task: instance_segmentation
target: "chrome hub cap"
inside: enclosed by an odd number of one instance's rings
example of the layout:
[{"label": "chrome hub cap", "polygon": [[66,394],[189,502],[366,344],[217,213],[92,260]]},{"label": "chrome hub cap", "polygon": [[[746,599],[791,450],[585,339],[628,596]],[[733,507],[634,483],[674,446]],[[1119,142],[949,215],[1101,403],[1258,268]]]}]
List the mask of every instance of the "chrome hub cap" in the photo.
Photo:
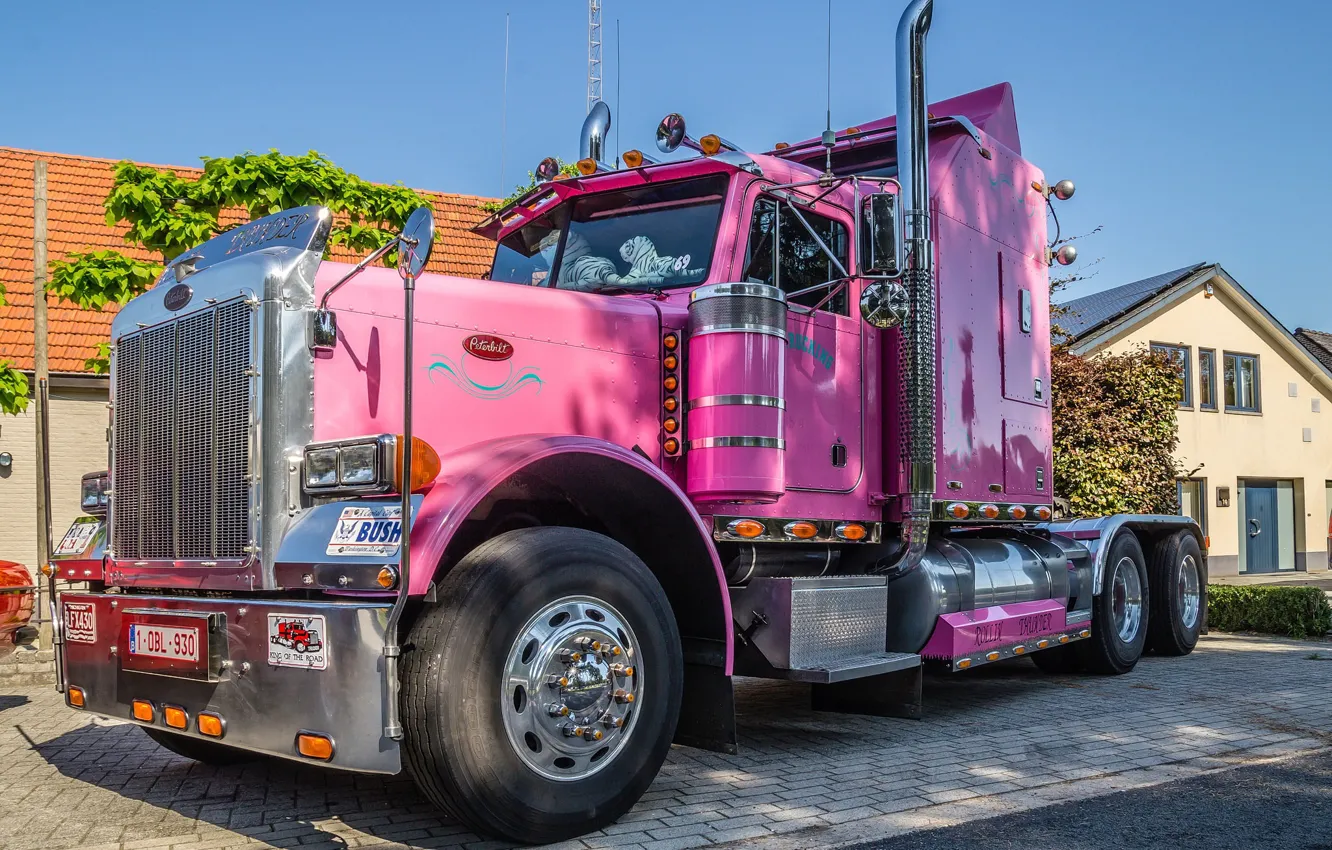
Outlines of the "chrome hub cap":
[{"label": "chrome hub cap", "polygon": [[1183,559],[1180,570],[1177,590],[1180,614],[1183,625],[1188,629],[1193,629],[1197,624],[1201,607],[1201,582],[1197,562],[1191,554]]},{"label": "chrome hub cap", "polygon": [[1136,565],[1130,557],[1123,557],[1116,563],[1111,579],[1112,610],[1116,629],[1121,640],[1126,643],[1131,643],[1137,635],[1142,619],[1142,590],[1140,576]]},{"label": "chrome hub cap", "polygon": [[505,731],[518,757],[532,770],[545,778],[565,781],[585,778],[610,764],[633,732],[637,706],[641,700],[643,675],[633,630],[615,609],[594,597],[579,596],[562,598],[544,607],[523,627],[508,653],[501,701]]}]

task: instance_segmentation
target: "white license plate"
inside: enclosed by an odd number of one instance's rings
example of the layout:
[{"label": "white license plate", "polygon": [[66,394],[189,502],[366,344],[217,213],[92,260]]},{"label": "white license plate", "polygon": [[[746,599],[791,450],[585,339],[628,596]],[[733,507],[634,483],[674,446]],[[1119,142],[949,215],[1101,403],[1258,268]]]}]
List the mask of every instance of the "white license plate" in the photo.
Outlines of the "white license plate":
[{"label": "white license plate", "polygon": [[136,623],[129,626],[129,655],[144,656],[196,662],[200,660],[199,630],[194,628],[184,628]]},{"label": "white license plate", "polygon": [[390,556],[397,553],[401,538],[401,511],[399,507],[377,506],[355,506],[344,508],[335,526],[326,549],[326,555],[349,555]]},{"label": "white license plate", "polygon": [[85,522],[83,523],[75,523],[67,532],[55,550],[54,555],[75,555],[82,554],[88,547],[100,526],[98,522]]}]

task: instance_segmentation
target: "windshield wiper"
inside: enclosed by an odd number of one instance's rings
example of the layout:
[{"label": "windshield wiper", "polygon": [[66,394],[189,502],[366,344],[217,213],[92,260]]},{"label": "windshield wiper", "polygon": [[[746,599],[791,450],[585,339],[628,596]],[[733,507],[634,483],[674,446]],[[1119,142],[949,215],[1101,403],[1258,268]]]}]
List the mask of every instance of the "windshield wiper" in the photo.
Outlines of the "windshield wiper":
[{"label": "windshield wiper", "polygon": [[599,294],[630,294],[639,293],[650,294],[659,300],[666,297],[665,291],[657,287],[635,287],[619,285],[613,285],[595,289],[589,291]]}]

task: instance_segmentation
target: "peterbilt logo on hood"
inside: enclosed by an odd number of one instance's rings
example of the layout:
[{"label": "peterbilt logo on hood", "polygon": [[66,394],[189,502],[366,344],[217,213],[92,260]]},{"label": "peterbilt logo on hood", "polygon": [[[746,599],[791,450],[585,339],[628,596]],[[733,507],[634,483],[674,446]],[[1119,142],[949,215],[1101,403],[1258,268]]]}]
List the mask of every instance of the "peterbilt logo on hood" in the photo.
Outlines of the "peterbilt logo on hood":
[{"label": "peterbilt logo on hood", "polygon": [[188,284],[182,283],[178,283],[169,289],[163,299],[163,306],[169,311],[177,311],[186,307],[192,298],[192,288]]},{"label": "peterbilt logo on hood", "polygon": [[481,359],[493,361],[503,361],[512,357],[514,350],[513,346],[507,341],[497,336],[485,334],[477,334],[466,338],[463,342],[463,346],[466,352]]}]

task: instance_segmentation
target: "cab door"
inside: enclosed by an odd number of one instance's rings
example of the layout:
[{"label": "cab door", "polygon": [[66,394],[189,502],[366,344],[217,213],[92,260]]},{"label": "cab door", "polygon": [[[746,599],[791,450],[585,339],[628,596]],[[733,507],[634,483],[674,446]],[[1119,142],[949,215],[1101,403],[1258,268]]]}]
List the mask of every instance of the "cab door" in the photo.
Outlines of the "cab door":
[{"label": "cab door", "polygon": [[844,276],[818,242],[822,241],[850,272],[851,216],[839,208],[824,204],[795,204],[754,185],[746,195],[748,230],[737,250],[735,280],[774,285],[788,294],[788,341],[785,378],[786,483],[788,490],[851,491],[859,484],[863,470],[861,321],[851,313],[858,296],[855,280],[849,280],[830,298],[828,286],[797,293]]}]

